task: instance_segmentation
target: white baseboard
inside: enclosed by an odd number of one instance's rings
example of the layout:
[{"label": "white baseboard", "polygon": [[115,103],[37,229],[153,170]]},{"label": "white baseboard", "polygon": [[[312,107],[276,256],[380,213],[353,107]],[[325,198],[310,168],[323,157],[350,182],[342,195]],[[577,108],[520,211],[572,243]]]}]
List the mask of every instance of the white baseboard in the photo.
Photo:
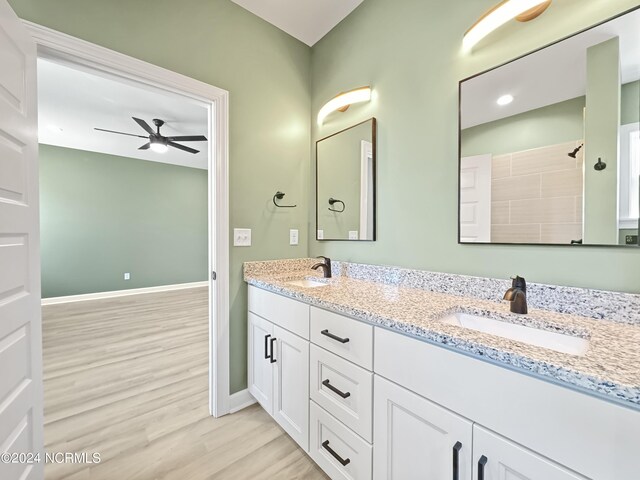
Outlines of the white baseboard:
[{"label": "white baseboard", "polygon": [[230,410],[228,412],[232,414],[237,412],[256,403],[256,399],[249,393],[248,388],[230,395],[229,402]]},{"label": "white baseboard", "polygon": [[59,297],[46,298],[41,300],[42,305],[49,305],[84,301],[111,298],[133,295],[188,289],[209,286],[209,281],[196,282],[170,285],[132,289],[76,295]]}]

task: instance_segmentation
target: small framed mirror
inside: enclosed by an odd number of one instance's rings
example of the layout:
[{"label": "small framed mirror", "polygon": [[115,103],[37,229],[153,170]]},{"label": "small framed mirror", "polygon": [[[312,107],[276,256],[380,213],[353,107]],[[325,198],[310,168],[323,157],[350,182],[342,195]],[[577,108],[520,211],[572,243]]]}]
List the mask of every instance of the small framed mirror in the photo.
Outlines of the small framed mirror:
[{"label": "small framed mirror", "polygon": [[316,240],[365,241],[375,241],[376,213],[376,119],[372,118],[317,141],[316,146]]},{"label": "small framed mirror", "polygon": [[510,62],[460,82],[459,243],[547,244],[577,247],[586,245],[639,246],[640,196],[640,8],[626,13]]}]

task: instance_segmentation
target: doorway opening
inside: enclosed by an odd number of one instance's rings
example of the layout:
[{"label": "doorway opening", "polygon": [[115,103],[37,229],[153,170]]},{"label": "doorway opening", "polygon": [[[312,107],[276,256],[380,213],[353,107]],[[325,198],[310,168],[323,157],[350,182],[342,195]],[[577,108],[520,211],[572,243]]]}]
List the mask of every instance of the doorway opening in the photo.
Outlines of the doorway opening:
[{"label": "doorway opening", "polygon": [[[229,279],[228,228],[228,92],[196,80],[29,22],[23,22],[36,43],[39,62],[48,62],[67,67],[105,79],[115,80],[125,85],[141,87],[159,94],[179,96],[192,106],[197,105],[206,112],[205,131],[197,131],[208,139],[197,148],[205,154],[207,174],[207,258],[205,262],[207,288],[208,372],[208,410],[212,416],[221,416],[229,413],[229,370],[228,285]],[[171,131],[170,118],[162,118],[167,124],[162,126],[161,133],[165,136],[179,136],[184,130]],[[139,126],[130,119],[132,128],[121,131],[134,133]],[[151,118],[143,118],[150,125],[157,116],[153,113]],[[134,272],[123,271],[121,279],[127,272],[134,279]],[[145,143],[143,138],[138,138],[141,147]],[[147,133],[140,129],[141,135]],[[102,127],[97,124],[90,127]]]}]

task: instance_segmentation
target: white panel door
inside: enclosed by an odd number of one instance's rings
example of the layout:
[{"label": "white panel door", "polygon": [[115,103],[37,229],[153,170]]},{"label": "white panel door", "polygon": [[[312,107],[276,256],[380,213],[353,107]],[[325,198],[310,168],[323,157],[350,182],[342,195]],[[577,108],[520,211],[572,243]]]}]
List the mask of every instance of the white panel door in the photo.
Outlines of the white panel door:
[{"label": "white panel door", "polygon": [[491,238],[491,167],[492,155],[480,155],[461,158],[460,179],[460,242],[490,242]]},{"label": "white panel door", "polygon": [[500,436],[474,424],[473,431],[474,471],[474,478],[486,480],[587,480],[586,478],[570,471]]},{"label": "white panel door", "polygon": [[274,325],[274,336],[277,340],[274,355],[275,364],[273,417],[292,438],[307,452],[309,447],[309,342],[288,331]]},{"label": "white panel door", "polygon": [[273,373],[272,350],[275,350],[275,340],[273,336],[273,331],[274,327],[272,323],[250,312],[248,316],[248,379],[249,391],[269,414],[273,414]]},{"label": "white panel door", "polygon": [[438,480],[442,479],[471,480],[472,436],[472,423],[419,396],[376,375],[374,381],[374,459],[373,467],[375,480]]},{"label": "white panel door", "polygon": [[[0,0],[0,453],[43,454],[43,421],[40,286],[37,139],[36,58],[35,44],[5,0]],[[7,463],[0,463],[0,476],[1,480],[34,479],[43,477],[43,464]]]}]

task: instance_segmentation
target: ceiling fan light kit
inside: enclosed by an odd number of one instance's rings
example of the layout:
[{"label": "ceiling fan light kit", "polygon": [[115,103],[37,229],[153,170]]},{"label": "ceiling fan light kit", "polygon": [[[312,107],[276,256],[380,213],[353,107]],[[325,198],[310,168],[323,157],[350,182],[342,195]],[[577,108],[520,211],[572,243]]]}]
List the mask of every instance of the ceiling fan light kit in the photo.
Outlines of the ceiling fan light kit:
[{"label": "ceiling fan light kit", "polygon": [[133,134],[98,128],[94,128],[94,130],[122,135],[130,136],[147,139],[149,142],[141,146],[138,150],[145,150],[150,149],[157,153],[164,153],[168,151],[168,147],[172,147],[192,154],[196,154],[200,151],[175,142],[207,141],[206,137],[201,135],[177,136],[165,137],[160,132],[160,128],[166,123],[160,119],[153,119],[153,123],[156,127],[156,131],[144,120],[135,117],[131,117],[140,127],[144,129],[148,136]]}]

